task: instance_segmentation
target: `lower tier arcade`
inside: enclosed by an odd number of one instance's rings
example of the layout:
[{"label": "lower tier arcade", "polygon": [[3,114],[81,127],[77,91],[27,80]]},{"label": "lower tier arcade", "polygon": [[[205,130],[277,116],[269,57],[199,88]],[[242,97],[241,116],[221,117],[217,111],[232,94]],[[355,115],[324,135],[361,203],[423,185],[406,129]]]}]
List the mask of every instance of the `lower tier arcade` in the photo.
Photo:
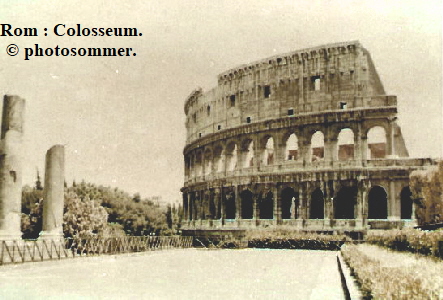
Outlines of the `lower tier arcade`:
[{"label": "lower tier arcade", "polygon": [[232,176],[188,184],[182,189],[185,220],[183,230],[200,229],[245,229],[261,227],[290,226],[297,230],[314,231],[359,231],[369,229],[384,229],[416,226],[413,201],[409,187],[409,175],[412,170],[434,163],[430,160],[415,160],[416,166],[399,166],[395,164],[385,167],[313,170],[271,173],[265,173],[255,176]]}]

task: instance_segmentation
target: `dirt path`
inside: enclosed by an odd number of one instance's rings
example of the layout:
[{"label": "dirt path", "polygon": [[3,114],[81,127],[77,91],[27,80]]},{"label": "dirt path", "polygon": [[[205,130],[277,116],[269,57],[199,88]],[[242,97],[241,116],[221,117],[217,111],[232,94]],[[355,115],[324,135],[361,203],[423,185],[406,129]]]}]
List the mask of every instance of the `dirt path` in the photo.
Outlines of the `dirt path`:
[{"label": "dirt path", "polygon": [[298,250],[211,250],[185,249],[142,253],[130,255],[108,256],[83,258],[0,267],[0,299],[181,299],[344,299],[336,261],[335,252]]}]

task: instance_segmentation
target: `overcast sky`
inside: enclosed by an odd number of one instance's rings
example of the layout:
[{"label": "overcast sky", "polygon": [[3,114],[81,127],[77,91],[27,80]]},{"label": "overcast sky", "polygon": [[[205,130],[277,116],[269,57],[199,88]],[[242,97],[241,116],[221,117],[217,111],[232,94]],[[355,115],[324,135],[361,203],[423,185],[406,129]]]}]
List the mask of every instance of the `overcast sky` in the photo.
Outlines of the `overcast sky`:
[{"label": "overcast sky", "polygon": [[[216,85],[216,76],[227,69],[266,57],[307,47],[358,39],[371,54],[387,93],[398,97],[399,121],[411,157],[442,157],[442,151],[442,5],[441,1],[337,1],[179,1],[16,1],[2,0],[0,4],[0,21],[16,27],[37,27],[39,37],[0,37],[0,94],[18,94],[26,99],[24,182],[33,184],[37,167],[43,174],[45,152],[54,144],[66,144],[66,177],[68,182],[83,180],[121,188],[131,193],[140,192],[143,197],[160,195],[166,202],[180,199],[179,190],[183,183],[183,148],[185,144],[185,116],[183,106],[185,98],[199,85],[206,91]],[[24,47],[43,47],[130,47],[138,55],[129,57],[31,57],[29,61],[24,61]],[[51,32],[57,23],[72,27],[135,27],[142,33],[142,37],[57,37]],[[4,51],[10,43],[22,48],[16,57],[9,57]],[[43,28],[48,28],[48,36],[44,36]]]}]

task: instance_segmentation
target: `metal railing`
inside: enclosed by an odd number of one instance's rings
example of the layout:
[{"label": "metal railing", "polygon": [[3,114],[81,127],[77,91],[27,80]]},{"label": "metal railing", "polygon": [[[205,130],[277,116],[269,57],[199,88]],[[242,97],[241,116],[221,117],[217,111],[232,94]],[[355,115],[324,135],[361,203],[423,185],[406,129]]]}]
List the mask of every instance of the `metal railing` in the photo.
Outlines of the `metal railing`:
[{"label": "metal railing", "polygon": [[71,238],[56,240],[49,240],[45,239],[39,240],[26,240],[0,241],[0,265],[15,263],[19,263],[30,262],[87,256],[109,254],[116,254],[178,248],[187,248],[192,247],[193,241],[193,237],[189,236],[132,236],[130,237],[124,237],[102,238],[98,237],[86,238]]}]

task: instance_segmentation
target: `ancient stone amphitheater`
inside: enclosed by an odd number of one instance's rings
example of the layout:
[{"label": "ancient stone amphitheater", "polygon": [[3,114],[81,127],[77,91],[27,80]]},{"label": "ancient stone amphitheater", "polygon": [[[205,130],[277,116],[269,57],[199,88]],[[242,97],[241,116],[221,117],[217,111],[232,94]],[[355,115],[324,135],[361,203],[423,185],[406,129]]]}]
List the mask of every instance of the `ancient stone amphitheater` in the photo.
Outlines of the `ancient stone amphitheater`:
[{"label": "ancient stone amphitheater", "polygon": [[330,44],[279,55],[234,68],[218,75],[218,86],[207,92],[197,89],[187,98],[185,104],[187,139],[184,150],[185,182],[182,189],[185,218],[183,230],[189,234],[202,231],[284,226],[304,231],[357,233],[370,228],[375,229],[399,228],[414,225],[414,207],[409,188],[409,175],[412,171],[434,163],[431,159],[410,159],[397,120],[397,97],[386,94],[369,53],[358,41]]}]

